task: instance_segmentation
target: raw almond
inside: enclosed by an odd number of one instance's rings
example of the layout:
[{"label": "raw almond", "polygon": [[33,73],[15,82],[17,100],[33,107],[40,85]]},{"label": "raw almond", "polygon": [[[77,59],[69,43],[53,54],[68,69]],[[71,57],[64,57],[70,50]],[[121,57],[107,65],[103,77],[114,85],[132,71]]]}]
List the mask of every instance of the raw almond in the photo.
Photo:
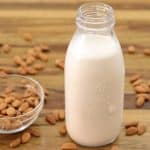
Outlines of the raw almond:
[{"label": "raw almond", "polygon": [[146,125],[142,124],[139,124],[138,127],[138,135],[143,135],[145,133],[146,129]]},{"label": "raw almond", "polygon": [[138,129],[136,128],[138,127],[134,127],[132,126],[126,129],[126,135],[129,136],[137,134]]},{"label": "raw almond", "polygon": [[4,102],[0,104],[0,111],[1,111],[7,107],[7,103]]},{"label": "raw almond", "polygon": [[24,40],[29,42],[32,41],[32,37],[31,33],[24,33],[23,36]]},{"label": "raw almond", "polygon": [[5,53],[9,53],[11,49],[11,46],[8,44],[4,44],[2,47],[2,51]]},{"label": "raw almond", "polygon": [[129,54],[135,54],[136,50],[134,46],[130,45],[132,46],[128,46],[127,51]]},{"label": "raw almond", "polygon": [[20,145],[21,143],[21,139],[19,138],[15,138],[17,139],[12,140],[9,145],[11,148],[14,148]]},{"label": "raw almond", "polygon": [[149,56],[150,56],[150,49],[146,48],[145,50],[144,48],[144,55]]},{"label": "raw almond", "polygon": [[55,62],[56,67],[61,68],[59,69],[64,69],[64,60],[59,60],[58,58]]},{"label": "raw almond", "polygon": [[141,78],[141,75],[137,74],[133,75],[132,75],[129,80],[130,80],[131,84],[132,83]]},{"label": "raw almond", "polygon": [[35,70],[35,69],[31,67],[27,67],[27,73],[31,75],[36,75],[37,74],[37,70]]},{"label": "raw almond", "polygon": [[26,75],[27,73],[27,69],[24,67],[19,67],[18,69],[18,73],[22,75]]},{"label": "raw almond", "polygon": [[136,101],[136,106],[138,107],[142,107],[143,106],[145,102],[145,98],[143,97],[138,97]]},{"label": "raw almond", "polygon": [[8,103],[10,103],[14,100],[16,99],[12,96],[9,96],[5,98],[5,102]]},{"label": "raw almond", "polygon": [[29,142],[30,138],[31,140],[31,136],[30,132],[24,132],[21,137],[21,143],[24,143],[22,144]]},{"label": "raw almond", "polygon": [[21,105],[21,101],[16,99],[16,100],[13,101],[12,104],[13,107],[17,108]]},{"label": "raw almond", "polygon": [[22,103],[18,110],[21,112],[24,112],[29,106],[30,105],[26,102]]},{"label": "raw almond", "polygon": [[60,111],[59,112],[59,120],[62,120],[62,122],[65,118],[65,114],[64,110]]},{"label": "raw almond", "polygon": [[138,86],[137,86],[134,88],[137,94],[138,93],[149,93],[150,91],[150,89],[147,85],[143,84]]},{"label": "raw almond", "polygon": [[111,150],[119,150],[119,146],[117,145],[113,145],[111,148]]},{"label": "raw almond", "polygon": [[150,101],[150,95],[146,93],[140,93],[142,94],[137,94],[136,96],[137,100],[139,97],[143,97],[145,100]]},{"label": "raw almond", "polygon": [[14,59],[14,63],[18,65],[20,65],[24,67],[26,66],[26,63],[24,62],[20,56],[15,56]]},{"label": "raw almond", "polygon": [[33,64],[35,62],[35,58],[31,55],[27,57],[26,60],[26,64],[29,65]]},{"label": "raw almond", "polygon": [[48,55],[47,55],[43,53],[39,53],[39,56],[38,56],[41,61],[43,61],[47,62],[48,60]]},{"label": "raw almond", "polygon": [[68,133],[67,132],[65,125],[62,125],[59,130],[60,135],[64,136]]},{"label": "raw almond", "polygon": [[49,46],[47,44],[43,43],[39,45],[41,46],[40,47],[42,51],[42,52],[46,52],[50,51]]},{"label": "raw almond", "polygon": [[7,77],[7,73],[3,71],[0,71],[0,78],[6,78]]},{"label": "raw almond", "polygon": [[133,126],[137,127],[138,125],[138,121],[129,121],[131,122],[127,122],[125,125],[125,129],[126,128]]},{"label": "raw almond", "polygon": [[133,88],[134,87],[139,85],[145,82],[144,81],[143,79],[139,79],[134,82],[132,84]]},{"label": "raw almond", "polygon": [[67,142],[65,143],[61,146],[61,150],[77,150],[78,149],[76,144],[71,142]]},{"label": "raw almond", "polygon": [[30,134],[35,137],[40,137],[41,134],[38,128],[33,128],[33,127],[29,129]]},{"label": "raw almond", "polygon": [[11,117],[16,115],[16,111],[13,107],[9,107],[8,109],[7,107],[6,113],[7,111],[7,115]]},{"label": "raw almond", "polygon": [[33,66],[35,68],[33,69],[39,70],[43,70],[45,66],[45,65],[41,63],[38,63]]},{"label": "raw almond", "polygon": [[51,114],[46,115],[46,121],[52,125],[55,125],[56,124],[56,120],[55,115],[54,113],[49,113]]}]

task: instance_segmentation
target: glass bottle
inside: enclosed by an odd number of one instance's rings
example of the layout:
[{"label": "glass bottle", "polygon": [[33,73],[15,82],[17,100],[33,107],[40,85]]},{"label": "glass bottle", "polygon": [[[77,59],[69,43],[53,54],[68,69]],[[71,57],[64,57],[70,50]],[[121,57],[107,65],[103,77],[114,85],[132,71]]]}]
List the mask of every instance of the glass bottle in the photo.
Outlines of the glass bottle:
[{"label": "glass bottle", "polygon": [[65,101],[66,123],[67,129],[70,136],[74,141],[82,145],[87,146],[101,146],[112,142],[116,139],[119,134],[121,128],[123,109],[124,81],[124,64],[122,52],[119,42],[115,34],[114,30],[114,26],[115,22],[113,10],[111,6],[101,3],[88,3],[80,6],[77,13],[76,22],[77,27],[76,31],[73,36],[68,47],[66,56],[65,65]]}]

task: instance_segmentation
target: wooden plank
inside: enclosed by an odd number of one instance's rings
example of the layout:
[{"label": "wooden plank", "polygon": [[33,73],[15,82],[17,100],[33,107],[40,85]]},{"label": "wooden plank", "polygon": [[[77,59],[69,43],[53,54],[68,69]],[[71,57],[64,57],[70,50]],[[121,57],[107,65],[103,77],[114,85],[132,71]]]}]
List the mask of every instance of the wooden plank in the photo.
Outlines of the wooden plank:
[{"label": "wooden plank", "polygon": [[[42,148],[42,150],[52,149],[53,150],[60,150],[60,146],[65,142],[71,141],[72,140],[68,137],[70,136],[62,137],[60,136],[58,131],[63,122],[56,123],[58,124],[54,126],[47,125],[49,124],[44,121],[45,113],[48,113],[53,110],[47,109],[45,109],[45,110],[34,124],[34,126],[39,127],[40,130],[42,134],[40,138],[32,138],[30,142],[21,146],[17,148],[17,150],[21,150],[32,149],[41,150],[41,146]],[[115,143],[119,145],[121,150],[141,150],[141,149],[145,150],[149,150],[150,148],[149,140],[150,134],[150,129],[148,128],[146,132],[143,136],[136,136],[129,137],[125,136],[124,130],[122,124],[122,129],[120,134]],[[124,113],[124,119],[123,124],[126,122],[133,120],[138,120],[148,125],[150,125],[150,119],[149,121],[150,111],[148,110],[125,110]],[[11,135],[0,135],[0,145],[1,149],[7,150],[11,149],[8,146],[9,141],[10,141],[21,134],[15,134]],[[106,145],[108,146],[93,148],[88,148],[80,146],[78,146],[79,148],[79,150],[88,150],[86,149],[95,150],[110,150],[111,145]]]}]

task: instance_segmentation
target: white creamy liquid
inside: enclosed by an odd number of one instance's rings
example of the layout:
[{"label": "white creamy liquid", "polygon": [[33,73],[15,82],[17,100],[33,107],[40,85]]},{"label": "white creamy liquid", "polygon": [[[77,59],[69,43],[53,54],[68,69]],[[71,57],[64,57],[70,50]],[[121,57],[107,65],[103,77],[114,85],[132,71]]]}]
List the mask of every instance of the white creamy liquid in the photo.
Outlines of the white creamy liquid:
[{"label": "white creamy liquid", "polygon": [[124,76],[124,69],[123,60],[122,56],[121,49],[115,37],[106,36],[90,34],[82,34],[78,36],[78,33],[76,33],[73,38],[68,48],[65,65],[65,98],[66,120],[67,129],[71,138],[81,145],[92,146],[98,146],[107,144],[111,142],[116,139],[119,134],[122,120],[123,104],[123,98]]}]

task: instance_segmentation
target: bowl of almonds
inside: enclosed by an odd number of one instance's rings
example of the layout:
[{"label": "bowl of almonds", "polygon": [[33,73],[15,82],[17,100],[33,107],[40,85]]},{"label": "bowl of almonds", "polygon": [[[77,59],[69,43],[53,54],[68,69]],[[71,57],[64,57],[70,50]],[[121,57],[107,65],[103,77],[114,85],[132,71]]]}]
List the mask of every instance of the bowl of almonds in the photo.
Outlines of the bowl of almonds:
[{"label": "bowl of almonds", "polygon": [[8,75],[0,78],[0,133],[4,134],[15,133],[19,132],[25,129],[31,125],[38,117],[43,107],[44,101],[44,94],[43,89],[40,84],[36,81],[29,77],[25,77],[20,75]]}]

